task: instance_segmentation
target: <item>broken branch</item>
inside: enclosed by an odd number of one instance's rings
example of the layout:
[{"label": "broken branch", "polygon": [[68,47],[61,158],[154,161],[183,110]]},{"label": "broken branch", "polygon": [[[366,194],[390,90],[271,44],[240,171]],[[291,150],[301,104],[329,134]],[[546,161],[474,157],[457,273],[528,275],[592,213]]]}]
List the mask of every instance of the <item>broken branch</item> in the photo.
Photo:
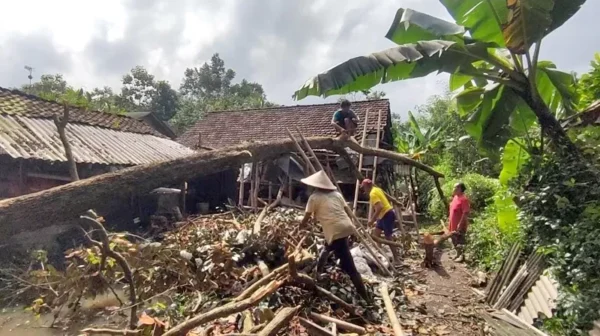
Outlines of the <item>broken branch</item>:
[{"label": "broken branch", "polygon": [[333,323],[341,329],[354,333],[361,335],[363,335],[367,333],[366,329],[360,326],[334,318],[332,317],[311,312],[310,317],[313,319],[323,323]]},{"label": "broken branch", "polygon": [[284,282],[280,280],[274,280],[266,286],[260,289],[250,297],[244,300],[230,303],[194,317],[174,327],[162,335],[165,336],[176,336],[174,335],[182,336],[187,334],[191,330],[202,324],[243,311],[251,307],[256,305],[265,298],[275,292]]},{"label": "broken branch", "polygon": [[300,308],[300,306],[297,306],[293,308],[288,307],[282,308],[275,316],[265,327],[262,331],[258,333],[258,336],[275,336],[279,330],[286,326],[295,315],[296,315]]}]

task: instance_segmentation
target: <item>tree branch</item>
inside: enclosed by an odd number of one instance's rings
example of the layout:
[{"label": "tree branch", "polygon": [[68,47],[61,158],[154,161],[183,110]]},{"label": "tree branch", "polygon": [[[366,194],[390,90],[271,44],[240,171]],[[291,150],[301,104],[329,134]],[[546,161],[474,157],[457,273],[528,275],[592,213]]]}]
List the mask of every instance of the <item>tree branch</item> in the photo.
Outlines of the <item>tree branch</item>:
[{"label": "tree branch", "polygon": [[130,329],[135,329],[137,322],[137,301],[135,284],[133,278],[133,273],[128,263],[124,257],[110,248],[110,244],[107,232],[103,225],[97,220],[94,212],[90,210],[87,216],[81,216],[80,218],[85,220],[99,231],[101,238],[101,243],[92,241],[95,244],[100,244],[101,246],[103,261],[108,257],[113,258],[123,271],[125,280],[127,281],[129,288],[129,298],[131,306],[129,324]]},{"label": "tree branch", "polygon": [[70,175],[72,181],[78,181],[79,179],[76,163],[75,163],[70,144],[66,135],[66,127],[68,123],[69,116],[69,112],[66,102],[63,105],[63,115],[61,119],[55,114],[53,118],[58,133],[64,148]]}]

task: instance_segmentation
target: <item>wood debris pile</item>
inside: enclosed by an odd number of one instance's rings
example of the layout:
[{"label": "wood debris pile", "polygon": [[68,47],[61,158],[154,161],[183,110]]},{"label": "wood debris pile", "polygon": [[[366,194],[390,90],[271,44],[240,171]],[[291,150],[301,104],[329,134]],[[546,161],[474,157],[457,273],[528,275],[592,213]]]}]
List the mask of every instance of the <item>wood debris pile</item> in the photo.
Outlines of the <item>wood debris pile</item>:
[{"label": "wood debris pile", "polygon": [[[369,332],[384,334],[392,334],[378,284],[367,281],[366,286],[370,295],[375,298],[375,307],[359,302],[357,293],[348,276],[335,265],[333,257],[328,263],[323,277],[313,278],[316,256],[325,243],[319,225],[310,225],[302,231],[298,226],[303,212],[279,206],[263,218],[260,234],[251,233],[258,215],[232,212],[193,218],[178,224],[175,230],[161,234],[160,238],[153,241],[140,239],[126,234],[107,234],[110,250],[122,256],[131,270],[136,296],[134,301],[120,291],[131,293],[123,268],[113,257],[105,257],[103,245],[92,230],[89,235],[91,244],[66,252],[66,271],[58,271],[41,259],[35,262],[29,271],[12,275],[24,281],[19,284],[19,292],[36,301],[32,306],[37,314],[52,313],[65,317],[77,311],[82,300],[105,293],[114,294],[121,304],[101,312],[108,315],[124,315],[135,305],[136,314],[127,325],[121,320],[110,325],[111,329],[141,335],[150,323],[156,335],[166,331],[168,335],[218,335],[232,333],[267,335],[306,335],[308,329],[323,328],[333,335],[332,324],[346,331],[362,334]],[[389,278],[392,306],[404,304],[404,296],[400,287]],[[83,331],[89,334],[109,331],[102,329],[89,328]],[[59,316],[56,325],[61,323]]]}]

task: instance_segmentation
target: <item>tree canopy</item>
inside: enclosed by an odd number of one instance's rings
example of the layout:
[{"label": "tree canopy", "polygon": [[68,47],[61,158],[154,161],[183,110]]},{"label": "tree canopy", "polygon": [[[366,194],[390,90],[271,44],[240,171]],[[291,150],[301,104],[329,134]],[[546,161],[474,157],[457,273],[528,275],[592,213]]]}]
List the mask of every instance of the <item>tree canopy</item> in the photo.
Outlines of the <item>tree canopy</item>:
[{"label": "tree canopy", "polygon": [[225,63],[218,54],[214,54],[210,61],[200,66],[186,69],[179,90],[174,89],[168,81],[158,79],[142,66],[137,66],[122,77],[120,91],[115,92],[112,88],[105,86],[89,90],[77,89],[67,83],[62,74],[43,74],[39,80],[29,85],[23,85],[21,90],[45,99],[63,102],[84,108],[111,113],[140,112],[152,112],[161,120],[171,122],[179,131],[183,131],[200,119],[205,112],[223,110],[256,108],[275,105],[268,101],[262,85],[245,79],[235,84],[235,70],[226,68]]}]

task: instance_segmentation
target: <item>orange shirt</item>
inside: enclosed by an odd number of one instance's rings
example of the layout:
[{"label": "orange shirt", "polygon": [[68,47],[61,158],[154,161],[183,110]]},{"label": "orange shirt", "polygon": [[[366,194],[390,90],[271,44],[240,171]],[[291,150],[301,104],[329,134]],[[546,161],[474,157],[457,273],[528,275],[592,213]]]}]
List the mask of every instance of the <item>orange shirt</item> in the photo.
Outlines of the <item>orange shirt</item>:
[{"label": "orange shirt", "polygon": [[[454,196],[450,205],[449,212],[449,231],[457,231],[460,221],[463,216],[467,216],[470,211],[470,205],[469,201],[466,196],[463,195],[459,196]],[[468,229],[465,225],[464,230]]]}]

